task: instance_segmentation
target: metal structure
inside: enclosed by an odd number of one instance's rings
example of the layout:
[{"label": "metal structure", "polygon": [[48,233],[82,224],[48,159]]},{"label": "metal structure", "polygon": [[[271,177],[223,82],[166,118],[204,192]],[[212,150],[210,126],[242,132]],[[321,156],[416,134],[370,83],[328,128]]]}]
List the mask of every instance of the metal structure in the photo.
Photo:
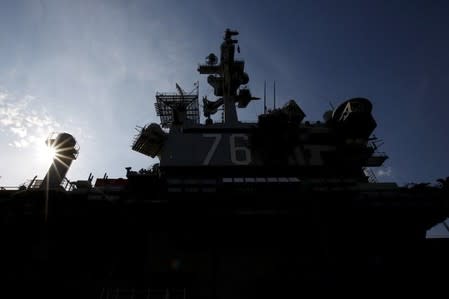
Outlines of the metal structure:
[{"label": "metal structure", "polygon": [[[53,133],[47,138],[46,142],[47,146],[51,147],[55,149],[55,155],[52,164],[49,169],[43,181],[38,187],[42,189],[49,188],[55,188],[61,186],[65,178],[67,172],[73,160],[77,158],[79,151],[79,146],[73,136],[67,133]],[[69,184],[66,182],[65,187]]]},{"label": "metal structure", "polygon": [[[238,32],[227,29],[218,56],[211,52],[197,71],[208,76],[208,83],[214,88],[215,100],[203,99],[205,123],[199,123],[198,90],[187,94],[176,84],[177,93],[156,93],[156,110],[161,122],[140,126],[131,146],[134,151],[160,160],[149,169],[134,170],[126,167],[126,178],[109,178],[106,174],[92,186],[92,179],[70,182],[71,188],[60,188],[61,180],[50,181],[53,174],[35,189],[37,179],[17,190],[0,190],[0,228],[4,244],[0,249],[2,290],[11,292],[18,298],[40,297],[47,298],[188,298],[209,299],[272,298],[308,296],[363,296],[367,291],[372,296],[399,295],[403,297],[425,292],[428,298],[445,290],[446,277],[439,274],[449,266],[448,240],[429,240],[425,238],[426,231],[449,216],[449,179],[439,181],[440,187],[423,184],[401,187],[394,183],[377,182],[370,168],[381,166],[388,156],[378,151],[379,141],[373,134],[377,124],[373,116],[373,105],[367,98],[352,98],[324,113],[323,120],[314,122],[306,121],[304,112],[293,99],[281,107],[263,112],[253,124],[238,121],[237,108],[244,108],[255,100],[247,86],[250,77],[244,71],[244,61],[235,59]],[[74,140],[60,135],[59,140],[69,140],[65,164],[69,165],[77,153]],[[209,117],[222,107],[224,114],[223,123],[213,123]],[[65,175],[67,168],[58,169]]]},{"label": "metal structure", "polygon": [[198,86],[190,93],[185,93],[177,83],[176,86],[178,93],[157,93],[155,107],[157,114],[161,119],[161,126],[168,129],[173,124],[177,124],[186,121],[190,121],[194,124],[198,124],[200,120],[199,116],[198,97]]}]

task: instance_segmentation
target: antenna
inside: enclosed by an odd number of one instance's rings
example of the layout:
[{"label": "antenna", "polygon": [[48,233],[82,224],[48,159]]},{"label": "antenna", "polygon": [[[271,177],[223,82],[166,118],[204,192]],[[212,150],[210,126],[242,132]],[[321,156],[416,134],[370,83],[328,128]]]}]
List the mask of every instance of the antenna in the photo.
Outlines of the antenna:
[{"label": "antenna", "polygon": [[273,90],[273,107],[274,105],[273,109],[276,109],[276,82],[274,79]]},{"label": "antenna", "polygon": [[[174,122],[178,124],[186,119],[193,121],[193,123],[198,124],[200,119],[199,117],[198,102],[198,86],[195,86],[191,93],[185,92],[176,82],[177,93],[156,93],[156,102],[155,104],[157,116],[161,116],[161,123],[164,128],[169,128]],[[175,118],[175,116],[180,118]]]},{"label": "antenna", "polygon": [[183,99],[184,96],[184,92],[180,86],[179,87],[178,83],[176,83],[176,88],[180,94]]},{"label": "antenna", "polygon": [[266,80],[264,80],[264,113],[265,115],[267,111],[266,100]]}]

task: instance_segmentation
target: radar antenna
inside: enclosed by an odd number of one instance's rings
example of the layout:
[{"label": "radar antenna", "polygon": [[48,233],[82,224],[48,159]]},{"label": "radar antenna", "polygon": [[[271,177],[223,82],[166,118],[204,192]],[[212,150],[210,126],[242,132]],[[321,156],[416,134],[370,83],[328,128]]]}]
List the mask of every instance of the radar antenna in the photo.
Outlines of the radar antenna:
[{"label": "radar antenna", "polygon": [[179,93],[157,93],[155,106],[157,114],[160,118],[162,127],[167,128],[171,127],[173,125],[182,125],[186,122],[190,122],[197,125],[199,122],[198,90],[198,84],[191,93],[186,93],[176,82],[176,88]]}]

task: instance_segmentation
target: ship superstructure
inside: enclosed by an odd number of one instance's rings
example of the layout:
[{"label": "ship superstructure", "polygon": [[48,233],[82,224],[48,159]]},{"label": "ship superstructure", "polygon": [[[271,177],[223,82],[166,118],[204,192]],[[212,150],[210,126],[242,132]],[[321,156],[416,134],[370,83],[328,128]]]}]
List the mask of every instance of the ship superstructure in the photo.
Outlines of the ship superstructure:
[{"label": "ship superstructure", "polygon": [[[425,240],[425,231],[449,215],[448,189],[423,186],[416,188],[399,187],[394,183],[379,183],[366,171],[383,164],[388,156],[378,151],[377,140],[372,134],[376,126],[371,102],[364,98],[347,99],[335,109],[324,112],[323,120],[315,122],[305,121],[305,113],[293,99],[282,107],[259,115],[256,123],[245,123],[238,120],[237,108],[245,108],[255,99],[248,88],[249,76],[244,70],[245,62],[235,58],[238,32],[227,29],[217,57],[212,52],[198,68],[213,88],[216,99],[203,98],[200,103],[198,86],[191,92],[186,92],[176,83],[176,93],[156,93],[155,109],[162,121],[140,127],[132,145],[132,150],[160,160],[151,168],[137,171],[127,168],[126,179],[100,177],[92,186],[92,179],[69,182],[63,179],[70,163],[77,158],[78,146],[71,134],[63,133],[49,138],[48,144],[60,147],[59,156],[51,166],[43,182],[36,180],[19,190],[0,190],[2,226],[5,246],[1,247],[2,265],[1,273],[5,288],[18,298],[40,295],[48,297],[81,298],[271,298],[310,294],[323,295],[332,294],[353,295],[366,291],[382,295],[390,292],[411,293],[425,290],[446,278],[435,274],[449,265],[449,260],[444,253],[448,243]],[[222,122],[213,122],[211,116],[219,111],[223,113]],[[200,104],[206,121],[200,123]]]},{"label": "ship superstructure", "polygon": [[[377,152],[376,139],[370,135],[377,125],[372,115],[372,105],[369,100],[362,98],[355,98],[347,100],[334,110],[325,112],[324,120],[313,123],[304,120],[305,114],[294,100],[290,100],[281,108],[260,115],[257,123],[247,123],[239,122],[236,107],[244,108],[255,99],[246,85],[249,81],[249,76],[244,70],[244,60],[235,60],[235,48],[238,41],[232,38],[237,35],[236,31],[226,30],[221,49],[220,59],[213,52],[206,57],[206,62],[198,67],[199,73],[208,75],[207,82],[213,87],[216,100],[202,99],[205,124],[199,124],[198,93],[187,95],[181,91],[176,95],[156,94],[156,106],[162,127],[171,129],[166,133],[156,122],[145,126],[137,136],[133,144],[133,150],[160,160],[160,169],[169,176],[186,172],[190,176],[205,173],[208,177],[213,176],[219,181],[225,175],[238,174],[243,179],[255,180],[257,176],[278,178],[287,176],[296,178],[305,183],[320,179],[343,180],[355,182],[366,182],[368,178],[364,169],[381,166],[387,158],[385,154]],[[214,123],[210,117],[221,108],[223,113],[223,122]]]}]

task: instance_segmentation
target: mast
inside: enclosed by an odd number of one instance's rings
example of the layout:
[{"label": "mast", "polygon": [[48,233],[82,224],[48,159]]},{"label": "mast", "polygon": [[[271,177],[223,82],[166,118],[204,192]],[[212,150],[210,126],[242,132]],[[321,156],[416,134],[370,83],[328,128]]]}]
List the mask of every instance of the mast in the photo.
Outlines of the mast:
[{"label": "mast", "polygon": [[235,104],[234,96],[236,95],[234,90],[232,90],[232,67],[234,63],[235,44],[238,41],[232,39],[232,35],[238,35],[238,32],[227,29],[225,33],[224,41],[221,46],[221,56],[220,58],[223,69],[223,89],[224,120],[225,124],[232,124],[237,122],[237,114]]},{"label": "mast", "polygon": [[240,33],[227,29],[226,29],[223,42],[220,48],[220,63],[218,64],[217,58],[212,52],[206,59],[206,64],[199,66],[198,71],[202,74],[209,74],[207,81],[214,89],[214,95],[220,97],[217,101],[223,102],[224,109],[224,124],[231,126],[238,122],[236,107],[236,103],[238,102],[240,107],[245,107],[250,100],[254,99],[249,92],[242,94],[237,94],[240,85],[248,83],[249,79],[248,75],[244,72],[244,61],[234,60],[235,46],[239,41],[232,38]]}]

